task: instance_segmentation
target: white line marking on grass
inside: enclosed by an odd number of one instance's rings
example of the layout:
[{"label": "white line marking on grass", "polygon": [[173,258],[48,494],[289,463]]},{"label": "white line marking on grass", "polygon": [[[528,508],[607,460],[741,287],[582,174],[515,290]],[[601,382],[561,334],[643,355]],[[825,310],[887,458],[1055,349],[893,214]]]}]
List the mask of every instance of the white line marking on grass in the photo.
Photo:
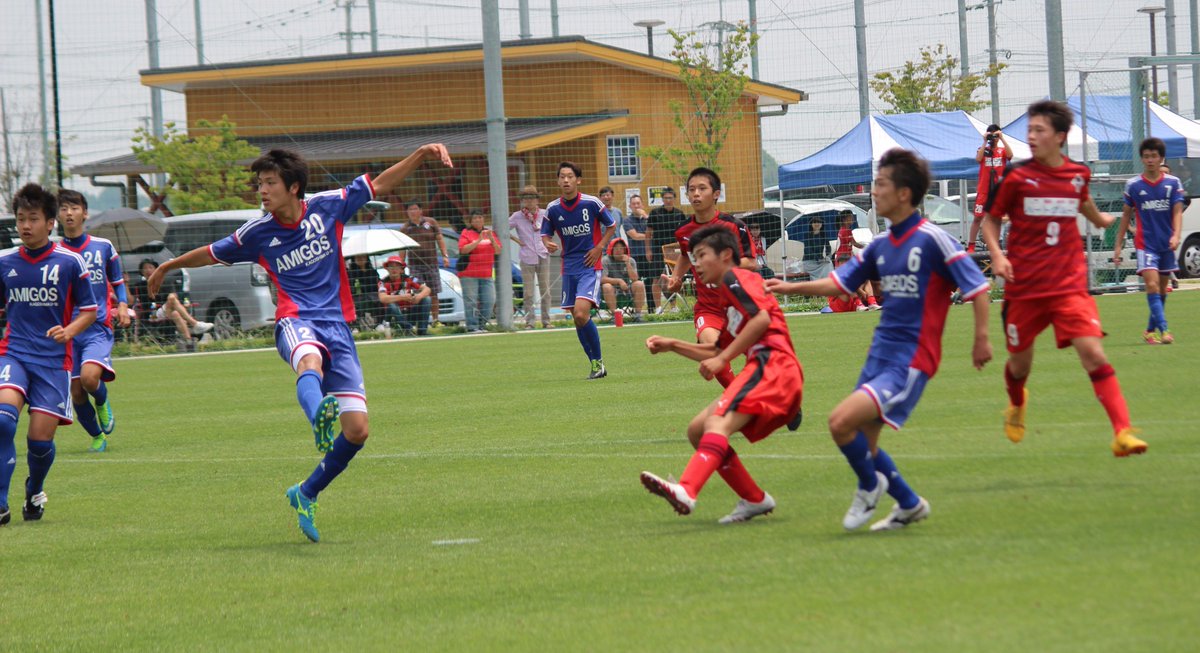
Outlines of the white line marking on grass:
[{"label": "white line marking on grass", "polygon": [[461,539],[435,540],[430,543],[434,546],[451,546],[475,544],[480,543],[481,540],[477,538],[463,538]]}]

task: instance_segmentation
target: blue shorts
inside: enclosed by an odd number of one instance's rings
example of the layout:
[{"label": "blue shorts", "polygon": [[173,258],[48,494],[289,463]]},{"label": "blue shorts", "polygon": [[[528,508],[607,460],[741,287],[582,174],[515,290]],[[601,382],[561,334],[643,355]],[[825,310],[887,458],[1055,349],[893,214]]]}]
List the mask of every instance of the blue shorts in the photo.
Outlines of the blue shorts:
[{"label": "blue shorts", "polygon": [[101,377],[104,382],[110,382],[116,379],[115,371],[112,366],[111,354],[114,341],[112,329],[100,324],[93,323],[81,334],[73,340],[73,366],[70,379],[80,378],[82,368],[85,363],[98,364],[102,369]]},{"label": "blue shorts", "polygon": [[1178,267],[1176,253],[1172,250],[1167,249],[1163,250],[1154,250],[1136,249],[1137,265],[1136,273],[1140,274],[1147,270],[1155,270],[1166,273],[1178,271]]},{"label": "blue shorts", "polygon": [[361,365],[359,361],[352,333],[346,323],[341,321],[310,321],[297,318],[287,317],[278,320],[275,329],[275,336],[278,353],[295,371],[304,356],[310,353],[321,354],[323,375],[322,391],[337,398],[341,412],[367,412],[365,388]]},{"label": "blue shorts", "polygon": [[0,389],[15,389],[23,395],[30,413],[39,412],[57,417],[60,425],[68,425],[73,423],[73,406],[70,396],[70,375],[65,369],[21,362],[10,355],[2,355],[0,359]]},{"label": "blue shorts", "polygon": [[858,389],[866,393],[874,402],[878,411],[880,421],[897,430],[904,424],[916,406],[928,380],[928,375],[916,369],[872,356],[867,359],[858,381]]},{"label": "blue shorts", "polygon": [[599,297],[602,275],[600,270],[589,269],[580,271],[564,271],[562,279],[562,308],[569,308],[574,306],[577,299],[585,299],[597,307],[599,306]]}]

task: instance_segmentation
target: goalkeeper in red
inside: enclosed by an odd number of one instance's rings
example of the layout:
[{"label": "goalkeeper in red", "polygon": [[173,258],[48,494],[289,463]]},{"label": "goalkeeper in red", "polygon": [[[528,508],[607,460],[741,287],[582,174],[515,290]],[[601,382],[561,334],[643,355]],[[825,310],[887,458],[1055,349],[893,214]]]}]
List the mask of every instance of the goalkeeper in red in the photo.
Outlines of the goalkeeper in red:
[{"label": "goalkeeper in red", "polygon": [[[1090,169],[1063,156],[1062,148],[1073,122],[1072,112],[1062,103],[1046,100],[1029,105],[1027,139],[1034,158],[1011,166],[985,208],[984,239],[993,255],[993,273],[1006,279],[1003,321],[1009,355],[1004,374],[1010,404],[1005,412],[1005,434],[1014,444],[1023,440],[1029,391],[1025,387],[1032,366],[1034,339],[1052,324],[1058,348],[1074,347],[1098,397],[1108,415],[1114,432],[1111,448],[1116,457],[1145,453],[1148,444],[1135,436],[1122,390],[1100,342],[1103,335],[1096,305],[1088,290],[1086,260],[1077,221],[1080,213],[1095,226],[1104,230],[1114,222],[1113,216],[1099,211],[1089,193]],[[1007,256],[999,247],[1000,216],[1008,215],[1011,221]]]},{"label": "goalkeeper in red", "polygon": [[746,365],[717,398],[691,420],[686,433],[696,450],[677,484],[643,471],[641,483],[652,493],[661,496],[682,516],[693,511],[700,490],[715,471],[741,497],[732,512],[718,521],[723,524],[742,522],[773,511],[776,501],[756,484],[729,443],[730,436],[739,430],[751,443],[761,440],[800,413],[804,375],[795,354],[786,322],[776,299],[764,290],[762,278],[755,272],[738,267],[741,249],[732,229],[722,225],[709,225],[696,230],[689,236],[692,259],[699,281],[714,290],[710,307],[723,311],[724,349],[715,341],[695,343],[653,335],[645,343],[652,354],[671,351],[700,362],[699,372],[707,381],[729,369],[730,361],[745,353]]}]

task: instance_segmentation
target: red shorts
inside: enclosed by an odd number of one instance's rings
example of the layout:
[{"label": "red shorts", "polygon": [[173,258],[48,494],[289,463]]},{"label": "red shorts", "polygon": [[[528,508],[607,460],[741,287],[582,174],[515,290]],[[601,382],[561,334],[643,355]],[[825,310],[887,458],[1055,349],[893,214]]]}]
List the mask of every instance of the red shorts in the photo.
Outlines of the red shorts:
[{"label": "red shorts", "polygon": [[1050,325],[1054,326],[1057,348],[1064,348],[1070,345],[1072,339],[1083,337],[1102,337],[1104,333],[1101,327],[1098,311],[1094,299],[1085,292],[1064,295],[1023,299],[1005,299],[1002,314],[1007,348],[1010,353],[1022,352],[1032,346],[1037,336]]},{"label": "red shorts", "polygon": [[730,412],[734,412],[751,415],[751,420],[740,430],[750,443],[759,441],[790,421],[801,407],[803,380],[803,372],[799,362],[793,355],[776,350],[762,349],[748,359],[742,370],[725,390],[718,401],[715,414],[722,416]]},{"label": "red shorts", "polygon": [[727,315],[723,310],[713,308],[697,303],[694,309],[694,322],[697,340],[702,331],[710,328],[715,329],[721,334],[720,341],[728,343],[732,340],[726,338]]}]

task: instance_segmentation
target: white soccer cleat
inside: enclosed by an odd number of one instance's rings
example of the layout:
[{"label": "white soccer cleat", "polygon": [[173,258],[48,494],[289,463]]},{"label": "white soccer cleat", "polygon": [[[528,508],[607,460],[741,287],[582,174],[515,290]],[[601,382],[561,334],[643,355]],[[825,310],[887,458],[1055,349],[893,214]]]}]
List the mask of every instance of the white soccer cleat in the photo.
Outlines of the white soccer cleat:
[{"label": "white soccer cleat", "polygon": [[752,503],[742,499],[739,500],[732,512],[719,520],[718,524],[730,524],[748,521],[755,517],[768,514],[772,512],[776,506],[776,502],[771,495],[764,493],[764,497],[762,501],[756,503]]},{"label": "white soccer cleat", "polygon": [[931,513],[930,505],[927,500],[921,497],[917,505],[908,510],[902,510],[898,504],[894,506],[890,514],[885,518],[873,524],[870,528],[872,532],[902,529],[910,524],[926,519]]},{"label": "white soccer cleat", "polygon": [[879,501],[886,492],[889,486],[887,478],[881,473],[876,471],[877,485],[875,489],[871,491],[857,489],[851,505],[843,519],[843,525],[846,530],[856,530],[865,524],[873,515]]},{"label": "white soccer cleat", "polygon": [[695,509],[696,500],[690,497],[682,485],[665,480],[649,472],[642,472],[640,478],[642,483],[648,491],[665,499],[681,517],[688,515]]},{"label": "white soccer cleat", "polygon": [[196,335],[200,335],[208,332],[212,330],[214,326],[214,324],[210,322],[198,321],[191,329],[192,333]]}]

